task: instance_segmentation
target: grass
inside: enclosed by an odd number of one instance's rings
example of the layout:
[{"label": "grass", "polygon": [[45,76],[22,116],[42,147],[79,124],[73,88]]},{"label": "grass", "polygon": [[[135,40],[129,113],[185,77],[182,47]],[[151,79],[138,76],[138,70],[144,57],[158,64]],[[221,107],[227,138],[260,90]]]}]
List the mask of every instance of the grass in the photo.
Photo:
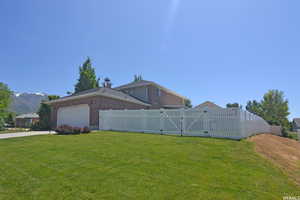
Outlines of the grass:
[{"label": "grass", "polygon": [[288,131],[288,138],[293,139],[298,141],[299,140],[298,135],[298,134],[299,133],[295,132]]},{"label": "grass", "polygon": [[75,135],[53,135],[28,137],[0,140],[0,199],[10,200],[47,199],[134,199],[249,199],[281,199],[285,195],[300,195],[294,193],[300,189],[292,182],[277,168],[254,152],[253,144],[247,141],[237,141],[207,138],[167,136],[148,134],[108,132],[98,132],[89,134]]},{"label": "grass", "polygon": [[15,128],[13,129],[9,129],[0,131],[0,134],[12,133],[23,132],[30,131],[28,129],[24,128]]}]

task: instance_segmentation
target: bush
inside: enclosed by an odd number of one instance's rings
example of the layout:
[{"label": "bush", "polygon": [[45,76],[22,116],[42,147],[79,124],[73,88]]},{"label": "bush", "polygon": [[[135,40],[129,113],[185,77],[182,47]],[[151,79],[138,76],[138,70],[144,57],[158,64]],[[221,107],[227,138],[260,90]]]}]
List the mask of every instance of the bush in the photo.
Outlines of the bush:
[{"label": "bush", "polygon": [[40,122],[38,122],[31,124],[30,130],[31,129],[33,131],[43,131],[46,129],[42,129],[40,125]]},{"label": "bush", "polygon": [[282,130],[282,136],[284,137],[288,137],[288,129],[285,127],[283,127]]},{"label": "bush", "polygon": [[82,128],[78,127],[74,127],[67,125],[62,125],[58,127],[54,130],[59,134],[73,134],[88,133],[90,132],[90,129],[87,127]]},{"label": "bush", "polygon": [[82,131],[80,132],[85,133],[90,133],[90,129],[88,127],[84,127]]},{"label": "bush", "polygon": [[287,137],[291,139],[297,140],[298,141],[299,140],[298,133],[294,132],[288,132],[288,136]]}]

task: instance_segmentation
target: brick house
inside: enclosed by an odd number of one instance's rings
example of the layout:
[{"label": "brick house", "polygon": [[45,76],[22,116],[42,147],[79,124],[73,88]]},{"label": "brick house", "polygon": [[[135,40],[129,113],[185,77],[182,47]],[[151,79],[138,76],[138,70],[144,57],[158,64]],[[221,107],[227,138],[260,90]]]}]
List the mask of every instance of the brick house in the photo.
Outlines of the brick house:
[{"label": "brick house", "polygon": [[82,127],[87,126],[93,129],[98,129],[99,125],[99,110],[106,110],[113,109],[117,110],[128,109],[155,109],[164,108],[168,109],[184,107],[185,100],[186,98],[153,82],[141,80],[143,81],[134,82],[114,88],[110,88],[110,84],[106,84],[106,87],[91,89],[69,96],[47,102],[45,102],[51,106],[51,126],[54,128],[60,125],[66,124],[68,125]]}]

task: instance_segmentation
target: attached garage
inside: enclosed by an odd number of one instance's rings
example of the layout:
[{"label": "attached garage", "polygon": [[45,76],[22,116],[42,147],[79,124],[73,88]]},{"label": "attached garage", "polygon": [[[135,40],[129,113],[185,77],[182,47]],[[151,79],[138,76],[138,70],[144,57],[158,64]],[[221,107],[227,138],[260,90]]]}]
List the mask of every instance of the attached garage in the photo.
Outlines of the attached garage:
[{"label": "attached garage", "polygon": [[114,90],[110,88],[96,88],[90,90],[84,91],[73,95],[50,101],[46,102],[47,104],[51,105],[51,127],[55,128],[62,125],[67,125],[75,127],[88,127],[93,130],[99,128],[99,110],[105,110],[114,109],[118,110],[127,109],[129,110],[134,109],[148,109],[151,105],[145,103],[129,95],[119,91]]},{"label": "attached garage", "polygon": [[58,126],[63,125],[68,125],[76,127],[89,127],[90,125],[90,109],[88,104],[82,104],[78,105],[65,107],[60,107],[57,112],[57,124]]}]

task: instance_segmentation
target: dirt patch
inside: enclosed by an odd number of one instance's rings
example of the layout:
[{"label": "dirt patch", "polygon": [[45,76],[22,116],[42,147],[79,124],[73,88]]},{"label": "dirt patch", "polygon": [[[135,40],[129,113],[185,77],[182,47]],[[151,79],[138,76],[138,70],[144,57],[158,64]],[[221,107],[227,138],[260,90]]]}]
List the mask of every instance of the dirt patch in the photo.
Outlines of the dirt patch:
[{"label": "dirt patch", "polygon": [[262,135],[253,136],[247,140],[254,142],[256,151],[271,161],[289,175],[292,179],[296,181],[296,183],[300,185],[300,143],[294,140],[273,135],[269,134],[260,134]]}]

